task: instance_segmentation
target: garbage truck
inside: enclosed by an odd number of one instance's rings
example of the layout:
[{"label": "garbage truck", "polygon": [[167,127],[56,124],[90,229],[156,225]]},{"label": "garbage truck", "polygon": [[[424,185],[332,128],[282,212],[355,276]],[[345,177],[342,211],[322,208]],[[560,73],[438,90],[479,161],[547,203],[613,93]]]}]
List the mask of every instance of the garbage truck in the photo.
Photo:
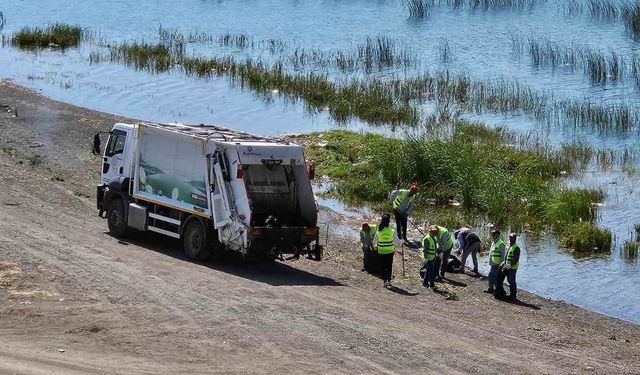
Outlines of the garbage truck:
[{"label": "garbage truck", "polygon": [[[319,242],[318,209],[311,183],[315,173],[312,165],[307,165],[303,147],[278,138],[259,136],[218,126],[151,123],[116,123],[108,133],[108,140],[102,152],[101,180],[97,187],[97,207],[100,217],[106,218],[110,234],[122,238],[133,231],[151,232],[181,240],[186,258],[201,260],[227,252],[235,252],[245,259],[276,259],[287,254],[297,257],[305,253],[310,259],[321,260],[323,249]],[[95,152],[101,152],[100,135],[96,134],[94,141]]]}]

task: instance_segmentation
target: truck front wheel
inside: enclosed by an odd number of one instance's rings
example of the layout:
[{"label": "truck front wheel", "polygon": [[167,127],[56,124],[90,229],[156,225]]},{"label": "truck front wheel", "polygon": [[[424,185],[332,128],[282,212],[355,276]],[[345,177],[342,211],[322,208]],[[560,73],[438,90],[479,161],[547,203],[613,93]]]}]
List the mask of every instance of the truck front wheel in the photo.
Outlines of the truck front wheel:
[{"label": "truck front wheel", "polygon": [[126,234],[127,225],[125,221],[125,214],[123,201],[120,199],[115,199],[111,201],[107,210],[107,215],[108,225],[110,233],[116,237],[122,237]]},{"label": "truck front wheel", "polygon": [[184,243],[184,252],[187,258],[191,260],[203,260],[209,257],[210,252],[205,233],[205,228],[200,220],[191,220],[187,225],[184,231],[183,237]]}]

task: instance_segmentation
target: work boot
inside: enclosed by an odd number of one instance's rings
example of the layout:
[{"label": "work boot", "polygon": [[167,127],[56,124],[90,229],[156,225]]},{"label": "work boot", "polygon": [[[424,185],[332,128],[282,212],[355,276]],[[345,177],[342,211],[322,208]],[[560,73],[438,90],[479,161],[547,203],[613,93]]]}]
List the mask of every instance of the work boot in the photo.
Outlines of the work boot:
[{"label": "work boot", "polygon": [[495,292],[495,290],[493,289],[489,289],[482,291],[485,293],[494,294]]}]

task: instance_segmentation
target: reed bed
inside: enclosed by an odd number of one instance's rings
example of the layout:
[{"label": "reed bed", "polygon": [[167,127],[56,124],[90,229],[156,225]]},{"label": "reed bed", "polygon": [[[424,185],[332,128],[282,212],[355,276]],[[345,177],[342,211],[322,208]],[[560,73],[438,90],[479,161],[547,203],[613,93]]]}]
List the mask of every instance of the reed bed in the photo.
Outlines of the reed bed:
[{"label": "reed bed", "polygon": [[356,43],[349,51],[325,51],[317,49],[311,49],[298,47],[284,56],[284,61],[289,63],[295,70],[302,70],[308,68],[327,70],[334,68],[343,73],[362,72],[366,74],[385,71],[391,69],[411,69],[417,67],[417,55],[409,48],[385,36],[379,35],[375,37],[367,37],[364,41]]},{"label": "reed bed", "polygon": [[517,54],[522,53],[526,46],[532,61],[532,65],[538,69],[545,67],[555,70],[559,68],[572,70],[582,69],[585,75],[590,78],[591,82],[599,84],[615,83],[627,78],[633,78],[640,88],[640,62],[635,55],[629,59],[622,54],[614,50],[605,51],[595,49],[589,46],[570,43],[559,43],[548,40],[530,37],[525,40],[521,37],[515,35],[512,39],[514,50]]},{"label": "reed bed", "polygon": [[594,19],[601,21],[623,21],[629,34],[635,39],[640,39],[640,4],[635,1],[627,0],[571,0],[564,2],[558,2],[563,6],[566,13],[571,14],[575,14],[588,13]]},{"label": "reed bed", "polygon": [[561,233],[561,244],[570,249],[576,254],[581,255],[588,255],[596,253],[611,253],[612,235],[609,230],[602,229],[591,223],[585,222],[579,222],[568,225]]},{"label": "reed bed", "polygon": [[455,8],[460,8],[464,7],[472,9],[492,10],[495,9],[508,9],[519,10],[534,7],[532,6],[543,4],[547,2],[546,0],[431,0],[432,3],[440,5],[449,5]]},{"label": "reed bed", "polygon": [[429,16],[430,9],[432,2],[431,0],[403,0],[403,4],[404,8],[408,11],[410,18],[419,19],[425,18]]},{"label": "reed bed", "polygon": [[54,24],[46,27],[25,27],[13,34],[8,38],[3,35],[2,40],[2,45],[9,44],[20,49],[33,50],[47,48],[51,48],[64,50],[73,47],[77,47],[83,38],[84,31],[80,26],[61,24]]},{"label": "reed bed", "polygon": [[435,136],[431,133],[419,133],[405,140],[392,139],[373,134],[337,131],[302,136],[310,157],[315,161],[319,172],[337,180],[336,191],[342,199],[354,202],[385,202],[388,190],[416,181],[420,186],[419,205],[442,207],[458,201],[465,215],[484,215],[493,223],[501,227],[537,230],[549,228],[559,232],[575,222],[582,221],[590,223],[596,219],[592,203],[602,201],[602,192],[582,189],[568,189],[560,186],[557,178],[566,166],[558,158],[533,148],[522,149],[514,148],[504,140],[512,137],[502,130],[488,128],[480,124],[456,120],[448,134]]},{"label": "reed bed", "polygon": [[357,118],[372,124],[415,125],[420,123],[420,103],[435,102],[438,113],[487,112],[529,115],[541,123],[567,123],[575,127],[596,129],[602,132],[628,132],[638,128],[638,110],[623,104],[606,105],[574,100],[555,99],[551,93],[534,89],[513,79],[499,78],[487,80],[475,80],[467,75],[446,72],[430,73],[426,72],[407,79],[359,77],[348,79],[330,79],[325,68],[323,73],[305,70],[308,66],[341,65],[346,70],[358,66],[367,69],[378,69],[395,64],[403,66],[412,62],[410,54],[399,49],[385,37],[370,38],[351,51],[325,54],[308,50],[296,50],[273,63],[268,63],[258,59],[238,60],[230,55],[212,58],[187,56],[184,37],[169,33],[159,43],[125,43],[92,53],[90,59],[93,63],[102,61],[119,62],[137,69],[159,73],[173,68],[181,69],[187,74],[201,77],[226,76],[242,86],[262,94],[269,94],[276,91],[285,98],[305,102],[311,111],[328,111],[335,120],[342,121]]}]

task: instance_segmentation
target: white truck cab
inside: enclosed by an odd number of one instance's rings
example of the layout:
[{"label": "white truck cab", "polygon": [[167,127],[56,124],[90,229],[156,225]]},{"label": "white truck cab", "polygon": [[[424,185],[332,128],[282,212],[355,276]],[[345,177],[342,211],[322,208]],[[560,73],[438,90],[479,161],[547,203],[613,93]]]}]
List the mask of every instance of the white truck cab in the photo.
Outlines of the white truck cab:
[{"label": "white truck cab", "polygon": [[134,125],[130,124],[116,123],[111,131],[107,146],[104,151],[101,176],[101,182],[106,185],[115,180],[121,177],[130,177],[130,168],[128,168],[131,164],[133,137],[134,129]]},{"label": "white truck cab", "polygon": [[262,137],[217,126],[145,123],[129,124],[118,123],[113,126],[103,156],[101,181],[98,186],[97,205],[101,215],[106,214],[110,231],[117,236],[124,236],[129,230],[150,231],[183,240],[186,255],[191,259],[201,258],[227,250],[236,251],[245,257],[274,259],[281,254],[299,255],[304,252],[317,259],[322,257],[322,247],[318,244],[317,208],[310,181],[314,173],[306,168],[303,147],[276,138]]}]

